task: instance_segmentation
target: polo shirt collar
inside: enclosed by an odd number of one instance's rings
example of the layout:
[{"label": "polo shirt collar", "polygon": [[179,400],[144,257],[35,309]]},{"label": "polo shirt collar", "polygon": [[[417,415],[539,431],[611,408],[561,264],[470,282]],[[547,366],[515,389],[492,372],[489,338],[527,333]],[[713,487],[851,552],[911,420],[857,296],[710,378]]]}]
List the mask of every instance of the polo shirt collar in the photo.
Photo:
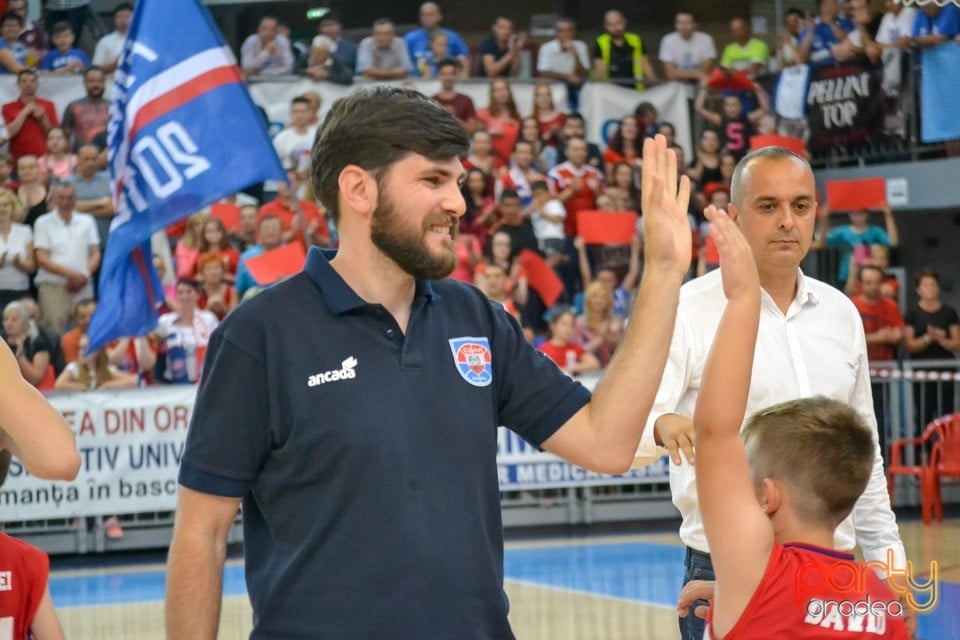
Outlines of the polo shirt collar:
[{"label": "polo shirt collar", "polygon": [[[333,315],[341,315],[356,309],[369,306],[368,302],[362,299],[342,278],[330,265],[329,261],[336,255],[336,250],[324,250],[317,247],[311,247],[308,254],[304,270],[307,275],[323,293],[325,303]],[[439,298],[429,280],[417,279],[415,286],[415,297],[423,297],[427,303]]]}]

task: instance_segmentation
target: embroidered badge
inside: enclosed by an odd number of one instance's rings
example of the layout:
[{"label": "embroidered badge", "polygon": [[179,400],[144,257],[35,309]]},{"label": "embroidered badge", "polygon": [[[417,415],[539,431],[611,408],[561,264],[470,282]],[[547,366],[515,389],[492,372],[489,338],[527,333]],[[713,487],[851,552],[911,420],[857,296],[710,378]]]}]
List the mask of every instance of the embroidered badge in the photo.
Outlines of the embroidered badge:
[{"label": "embroidered badge", "polygon": [[455,365],[462,378],[473,386],[482,387],[488,386],[491,382],[493,373],[492,366],[492,356],[488,339],[484,337],[462,337],[449,340]]}]

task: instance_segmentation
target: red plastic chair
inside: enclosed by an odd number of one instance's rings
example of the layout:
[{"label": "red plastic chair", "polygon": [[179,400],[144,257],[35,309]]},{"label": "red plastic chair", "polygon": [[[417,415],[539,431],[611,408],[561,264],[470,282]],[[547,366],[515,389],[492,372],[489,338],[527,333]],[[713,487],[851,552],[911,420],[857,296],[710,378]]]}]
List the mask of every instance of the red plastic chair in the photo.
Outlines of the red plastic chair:
[{"label": "red plastic chair", "polygon": [[933,515],[938,521],[943,522],[943,509],[941,489],[941,477],[954,477],[960,479],[960,412],[940,417],[930,424],[937,428],[938,436],[931,453],[930,464],[931,469],[930,486],[932,492],[931,501]]},{"label": "red plastic chair", "polygon": [[[933,487],[934,473],[932,464],[933,450],[941,436],[938,421],[934,421],[927,426],[919,437],[913,438],[898,439],[892,443],[890,459],[887,470],[888,490],[892,507],[894,500],[895,476],[900,475],[917,476],[920,481],[923,524],[927,525],[931,524],[933,513],[933,504],[936,494]],[[904,454],[906,447],[914,447],[916,463],[911,465],[904,462]]]}]

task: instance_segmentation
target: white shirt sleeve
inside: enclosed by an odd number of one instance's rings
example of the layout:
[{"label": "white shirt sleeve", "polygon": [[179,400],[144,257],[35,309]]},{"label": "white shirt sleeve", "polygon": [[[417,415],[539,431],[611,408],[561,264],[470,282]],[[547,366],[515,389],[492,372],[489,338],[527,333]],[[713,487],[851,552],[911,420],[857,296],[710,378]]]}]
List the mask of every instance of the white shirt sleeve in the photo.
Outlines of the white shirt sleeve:
[{"label": "white shirt sleeve", "polygon": [[573,44],[575,52],[579,58],[582,65],[588,72],[591,68],[589,52],[586,44],[582,41],[576,40]]},{"label": "white shirt sleeve", "polygon": [[874,465],[867,487],[856,503],[852,515],[856,541],[863,553],[865,560],[886,562],[888,549],[893,552],[893,567],[905,568],[906,556],[894,513],[891,508],[878,437],[877,424],[873,403],[865,337],[862,323],[858,317],[848,320],[855,326],[855,338],[860,356],[855,385],[850,403],[864,419],[873,432],[875,447]]},{"label": "white shirt sleeve", "polygon": [[554,54],[554,50],[557,48],[557,44],[555,40],[551,40],[544,44],[540,49],[537,58],[537,71],[541,72],[551,70],[550,66],[551,60]]},{"label": "white shirt sleeve", "polygon": [[552,216],[559,216],[564,220],[566,217],[566,210],[563,204],[559,200],[551,199],[544,206],[544,212]]},{"label": "white shirt sleeve", "polygon": [[41,249],[49,251],[51,248],[51,240],[46,220],[38,220],[34,226],[34,245],[35,249]]},{"label": "white shirt sleeve", "polygon": [[705,51],[708,55],[706,56],[710,59],[717,59],[717,54],[714,40],[712,36],[708,34],[703,34],[704,38],[705,47]]},{"label": "white shirt sleeve", "polygon": [[87,242],[88,246],[100,246],[100,240],[98,228],[92,216],[86,214],[87,230]]},{"label": "white shirt sleeve", "polygon": [[682,312],[678,310],[668,358],[657,394],[649,415],[634,459],[633,468],[641,467],[653,463],[668,451],[664,448],[656,445],[654,431],[655,422],[662,415],[676,413],[681,399],[689,386],[696,361],[693,351],[690,328]]}]

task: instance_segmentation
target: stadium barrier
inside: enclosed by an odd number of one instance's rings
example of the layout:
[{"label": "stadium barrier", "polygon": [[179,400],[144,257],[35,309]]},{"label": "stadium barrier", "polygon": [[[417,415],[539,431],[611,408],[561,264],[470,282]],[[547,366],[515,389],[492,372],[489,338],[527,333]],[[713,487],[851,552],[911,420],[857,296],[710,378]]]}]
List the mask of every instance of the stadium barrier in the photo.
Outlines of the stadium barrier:
[{"label": "stadium barrier", "polygon": [[[14,459],[6,485],[0,488],[0,511],[7,531],[38,543],[52,553],[78,553],[167,546],[170,538],[177,487],[177,471],[194,402],[194,386],[160,386],[147,389],[51,393],[49,399],[75,431],[83,463],[78,479],[69,483],[45,481],[31,476]],[[670,500],[668,458],[618,476],[607,476],[586,471],[539,450],[504,428],[499,431],[497,460],[505,527],[590,524],[603,522],[657,520],[677,517]],[[960,410],[960,361],[939,361],[874,363],[871,371],[880,422],[888,445],[894,439],[919,435],[928,417]],[[910,507],[919,505],[919,484],[909,477],[897,478],[897,505]],[[103,522],[110,516],[120,516],[125,531],[122,539],[108,539]],[[960,501],[956,487],[946,486],[945,501]],[[588,377],[583,384],[592,389],[598,378]],[[230,539],[240,541],[238,527]]]}]

